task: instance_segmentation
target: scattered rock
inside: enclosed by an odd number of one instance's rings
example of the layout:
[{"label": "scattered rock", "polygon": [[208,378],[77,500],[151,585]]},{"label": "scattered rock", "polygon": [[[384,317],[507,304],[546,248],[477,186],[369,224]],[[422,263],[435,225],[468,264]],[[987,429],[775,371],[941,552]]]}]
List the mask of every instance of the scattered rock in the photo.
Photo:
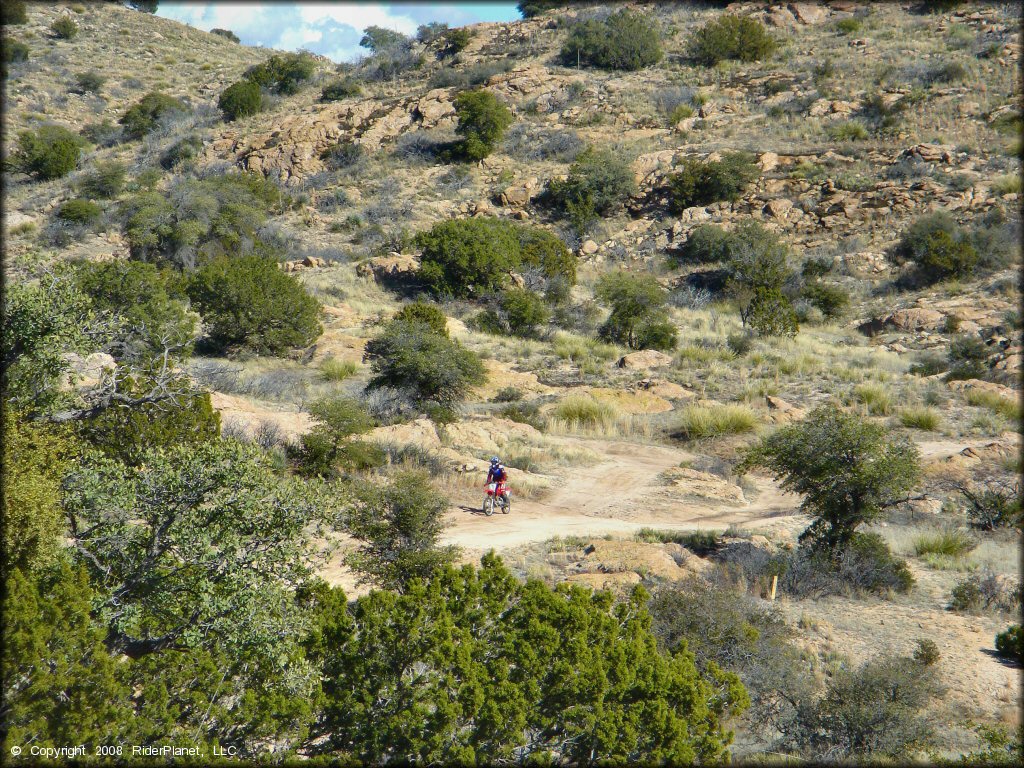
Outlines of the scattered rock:
[{"label": "scattered rock", "polygon": [[616,362],[617,367],[628,369],[644,370],[669,365],[672,361],[672,357],[662,352],[655,350],[642,350],[625,355]]},{"label": "scattered rock", "polygon": [[420,264],[418,259],[411,255],[393,253],[388,256],[372,258],[358,265],[356,271],[358,275],[372,278],[378,281],[410,276],[419,270]]},{"label": "scattered rock", "polygon": [[596,253],[599,247],[595,241],[589,239],[584,241],[583,241],[580,247],[580,251],[582,254],[589,255]]}]

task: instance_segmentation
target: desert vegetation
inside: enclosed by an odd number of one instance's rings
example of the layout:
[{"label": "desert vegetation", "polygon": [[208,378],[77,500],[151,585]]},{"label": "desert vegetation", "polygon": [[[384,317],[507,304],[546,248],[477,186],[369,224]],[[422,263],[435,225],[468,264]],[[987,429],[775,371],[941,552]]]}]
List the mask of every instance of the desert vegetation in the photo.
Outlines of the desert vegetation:
[{"label": "desert vegetation", "polygon": [[[1009,5],[992,3],[580,4],[521,2],[521,20],[459,26],[420,7],[411,27],[342,29],[361,54],[351,61],[251,45],[246,28],[203,30],[168,20],[149,2],[58,5],[2,4],[4,113],[3,478],[2,751],[84,743],[192,746],[251,762],[609,765],[744,762],[1015,764],[1020,748],[1021,581],[1020,34]],[[484,481],[493,455],[508,468],[511,506],[485,514]]]}]

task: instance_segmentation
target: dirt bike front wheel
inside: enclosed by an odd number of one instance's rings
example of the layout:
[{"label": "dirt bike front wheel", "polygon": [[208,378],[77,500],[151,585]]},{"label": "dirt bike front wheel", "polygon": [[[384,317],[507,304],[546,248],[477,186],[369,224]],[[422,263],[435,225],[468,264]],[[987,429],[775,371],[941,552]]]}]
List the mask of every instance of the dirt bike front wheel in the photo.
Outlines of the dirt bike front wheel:
[{"label": "dirt bike front wheel", "polygon": [[488,496],[485,500],[483,510],[486,516],[491,516],[494,511],[494,496]]}]

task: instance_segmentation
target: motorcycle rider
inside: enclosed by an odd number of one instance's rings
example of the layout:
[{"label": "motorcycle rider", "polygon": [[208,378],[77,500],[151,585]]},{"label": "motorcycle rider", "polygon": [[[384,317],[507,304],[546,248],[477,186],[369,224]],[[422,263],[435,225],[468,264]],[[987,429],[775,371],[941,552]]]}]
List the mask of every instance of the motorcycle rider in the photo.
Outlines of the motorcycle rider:
[{"label": "motorcycle rider", "polygon": [[495,483],[507,482],[508,476],[506,469],[501,463],[499,457],[495,456],[490,459],[490,466],[486,482],[486,484]]}]

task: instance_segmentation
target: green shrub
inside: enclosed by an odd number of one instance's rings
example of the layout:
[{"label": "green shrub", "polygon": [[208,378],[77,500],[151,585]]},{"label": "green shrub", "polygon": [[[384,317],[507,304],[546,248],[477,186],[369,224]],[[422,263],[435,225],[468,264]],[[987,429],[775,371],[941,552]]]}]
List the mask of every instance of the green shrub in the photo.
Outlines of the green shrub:
[{"label": "green shrub", "polygon": [[442,55],[447,57],[456,55],[464,50],[469,44],[473,36],[473,32],[466,28],[457,28],[446,31],[443,35],[444,45],[442,51]]},{"label": "green shrub", "polygon": [[507,386],[499,389],[492,399],[492,402],[501,403],[516,402],[522,400],[523,396],[523,392],[519,389],[513,386]]},{"label": "green shrub", "polygon": [[704,206],[721,201],[736,201],[760,173],[751,154],[740,152],[725,154],[720,161],[704,161],[687,157],[668,179],[668,189],[671,210],[677,213],[694,206]]},{"label": "green shrub", "polygon": [[226,121],[234,121],[241,118],[253,115],[261,111],[263,104],[263,98],[260,88],[256,83],[246,80],[241,80],[227,87],[221,94],[218,100],[218,107],[223,114]]},{"label": "green shrub", "polygon": [[330,146],[323,151],[320,156],[326,167],[332,170],[340,170],[353,168],[363,161],[366,153],[362,145],[347,141],[341,141]]},{"label": "green shrub", "polygon": [[441,39],[450,31],[449,24],[441,22],[429,22],[428,24],[420,25],[417,29],[416,40],[424,45],[428,46]]},{"label": "green shrub", "polygon": [[132,256],[141,260],[168,259],[183,267],[193,267],[198,260],[257,246],[257,230],[265,222],[268,212],[280,211],[288,199],[272,181],[251,173],[229,173],[200,179],[185,177],[173,180],[168,194],[151,191],[138,193],[124,202],[121,208]]},{"label": "green shrub", "polygon": [[729,404],[705,406],[693,404],[683,409],[676,423],[676,435],[681,439],[689,441],[754,431],[758,423],[755,413],[746,406]]},{"label": "green shrub", "polygon": [[861,141],[866,140],[869,136],[867,128],[861,123],[854,121],[849,121],[830,126],[827,131],[828,136],[834,141]]},{"label": "green shrub", "polygon": [[221,28],[214,28],[210,30],[211,34],[217,35],[237,44],[241,42],[238,36],[230,30]]},{"label": "green shrub", "polygon": [[358,82],[351,78],[342,78],[331,82],[323,88],[320,98],[320,102],[331,102],[340,101],[344,99],[358,96],[362,94],[362,90]]},{"label": "green shrub", "polygon": [[820,310],[826,318],[833,320],[841,318],[849,307],[850,302],[849,295],[841,287],[828,285],[818,282],[811,282],[804,285],[801,291],[801,296],[813,306]]},{"label": "green shrub", "polygon": [[931,283],[950,278],[959,278],[969,276],[978,262],[978,254],[966,235],[946,211],[938,211],[921,217],[914,221],[903,234],[894,252],[899,260],[911,262],[925,281]]},{"label": "green shrub", "polygon": [[527,338],[535,338],[539,333],[539,327],[547,323],[550,313],[542,298],[535,292],[521,288],[512,288],[501,292],[497,299],[497,308],[485,311],[482,321],[481,329],[491,333],[504,334]]},{"label": "green shrub", "polygon": [[136,330],[149,352],[156,356],[163,353],[165,343],[178,348],[173,355],[189,354],[198,319],[188,309],[184,285],[179,275],[167,268],[159,269],[154,265],[131,260],[126,261],[88,262],[78,265],[75,274],[75,282],[79,290],[90,299],[93,309],[120,317],[128,327]]},{"label": "green shrub", "polygon": [[749,17],[726,14],[711,20],[693,34],[689,41],[688,50],[689,56],[700,64],[712,66],[723,60],[756,61],[766,58],[776,49],[777,43],[767,31],[762,23]]},{"label": "green shrub", "polygon": [[724,261],[728,257],[731,234],[720,226],[711,224],[701,224],[692,230],[674,257],[675,261],[680,265],[691,264],[704,264]]},{"label": "green shrub", "polygon": [[950,341],[947,358],[949,363],[949,372],[946,378],[950,380],[982,379],[988,371],[988,359],[992,352],[979,336],[972,334],[963,334],[954,337]]},{"label": "green shrub", "polygon": [[53,125],[45,125],[34,131],[23,131],[19,133],[19,150],[15,162],[22,170],[44,180],[60,178],[66,175],[76,168],[84,142],[82,138],[62,127]]},{"label": "green shrub", "polygon": [[518,423],[528,424],[538,430],[543,430],[545,426],[545,421],[540,412],[538,403],[515,402],[502,408],[498,413],[500,417],[505,418]]},{"label": "green shrub", "polygon": [[676,330],[669,322],[665,308],[667,293],[652,275],[632,275],[623,271],[603,274],[594,288],[597,298],[611,307],[611,313],[598,332],[602,339],[625,344],[633,349],[673,349],[676,345]]},{"label": "green shrub", "polygon": [[6,39],[5,37],[0,44],[2,47],[2,61],[4,65],[3,70],[5,78],[7,70],[6,65],[12,63],[19,63],[29,61],[30,49],[28,45],[21,41]]},{"label": "green shrub", "polygon": [[265,61],[246,70],[243,77],[260,87],[280,94],[289,95],[297,93],[303,83],[311,79],[316,69],[316,61],[311,54],[304,52],[299,53],[277,54],[271,56]]},{"label": "green shrub", "polygon": [[851,35],[859,31],[862,25],[861,19],[854,17],[841,19],[835,23],[835,27],[836,31],[843,35]]},{"label": "green shrub", "polygon": [[420,276],[437,294],[457,296],[474,296],[499,289],[504,283],[509,271],[518,266],[521,255],[521,248],[515,228],[509,223],[493,218],[474,218],[462,220],[452,220],[435,224],[431,229],[416,236],[416,243],[422,250]]},{"label": "green shrub", "polygon": [[996,635],[995,642],[995,649],[1000,656],[1011,659],[1020,663],[1024,663],[1024,625],[1016,624],[1010,626],[1008,629]]},{"label": "green shrub", "polygon": [[738,357],[745,355],[751,350],[753,344],[753,340],[749,334],[733,333],[728,335],[726,345]]},{"label": "green shrub", "polygon": [[570,67],[580,64],[608,70],[618,70],[635,71],[652,65],[660,61],[663,55],[657,30],[651,21],[644,15],[628,9],[622,9],[601,20],[592,19],[577,23],[571,28],[561,51],[562,62]]},{"label": "green shrub", "polygon": [[189,135],[176,142],[160,155],[160,166],[167,170],[172,170],[181,164],[192,160],[199,156],[203,148],[202,139],[197,135]]},{"label": "green shrub", "polygon": [[281,271],[275,261],[266,257],[255,255],[235,258],[219,257],[209,262],[195,272],[188,281],[187,291],[193,305],[202,315],[209,345],[219,352],[242,349],[262,354],[280,354],[292,348],[309,346],[323,331],[319,321],[320,306],[294,278]]},{"label": "green shrub", "polygon": [[934,533],[922,535],[915,538],[913,544],[915,553],[918,557],[930,554],[937,554],[955,558],[962,557],[977,547],[978,542],[965,532],[957,530],[947,530]]},{"label": "green shrub", "polygon": [[927,407],[915,408],[902,409],[899,414],[900,423],[905,427],[919,429],[927,431],[935,431],[939,429],[942,421],[940,414],[936,410]]},{"label": "green shrub", "polygon": [[91,224],[97,222],[102,216],[102,208],[97,204],[87,199],[75,198],[62,203],[56,212],[57,218],[70,223],[79,224]]},{"label": "green shrub", "polygon": [[130,138],[137,139],[141,138],[155,129],[160,119],[174,113],[186,113],[189,109],[187,105],[180,100],[158,91],[154,91],[147,94],[136,104],[129,108],[119,121],[125,130],[125,134]]},{"label": "green shrub", "polygon": [[394,320],[406,323],[419,323],[424,325],[432,332],[447,338],[449,334],[447,327],[448,319],[441,308],[435,304],[422,301],[417,301],[404,305],[394,316]]},{"label": "green shrub", "polygon": [[984,611],[1003,612],[1019,612],[1021,605],[1022,589],[1020,584],[1015,585],[990,572],[979,573],[975,572],[956,585],[951,592],[949,609],[960,612],[979,613]]},{"label": "green shrub", "polygon": [[105,118],[97,123],[91,123],[83,127],[80,131],[80,135],[88,141],[101,147],[111,147],[121,142],[123,135],[123,129],[111,123],[108,119]]},{"label": "green shrub", "polygon": [[426,324],[391,321],[380,335],[366,344],[366,355],[375,374],[366,387],[370,390],[388,388],[408,393],[415,405],[425,410],[434,418],[447,420],[455,413],[459,404],[468,394],[470,387],[483,383],[486,379],[485,370],[478,356],[454,340],[433,332]]},{"label": "green shrub", "polygon": [[106,81],[106,77],[94,71],[77,74],[75,82],[75,90],[80,93],[98,93]]},{"label": "green shrub", "polygon": [[28,23],[27,8],[27,3],[23,0],[9,0],[2,4],[2,10],[0,10],[0,25],[18,25]]},{"label": "green shrub", "polygon": [[492,92],[484,90],[462,92],[454,99],[454,104],[458,123],[456,131],[462,138],[455,150],[460,156],[470,161],[478,161],[490,154],[501,140],[505,131],[513,121],[512,113]]},{"label": "green shrub", "polygon": [[552,203],[567,214],[579,234],[583,233],[596,218],[607,214],[624,204],[636,190],[634,175],[627,161],[612,151],[587,147],[574,161],[565,180],[552,180],[547,186],[547,195]]},{"label": "green shrub", "polygon": [[980,484],[966,483],[958,484],[957,489],[966,505],[967,518],[971,526],[990,531],[1005,527],[1014,527],[1021,528],[1024,521],[1024,508],[1018,483],[1004,483],[997,480],[991,480]]},{"label": "green shrub", "polygon": [[762,337],[785,336],[793,336],[800,330],[797,315],[789,299],[777,288],[758,286],[753,289],[752,296],[741,314],[744,327],[748,327]]},{"label": "green shrub", "polygon": [[562,240],[549,231],[539,227],[524,226],[519,229],[521,267],[525,270],[537,272],[548,281],[548,293],[560,287],[566,290],[576,282],[576,258],[566,247]]},{"label": "green shrub", "polygon": [[118,196],[124,189],[127,168],[123,162],[112,161],[98,161],[91,170],[81,176],[76,185],[77,191],[85,197],[110,199]]},{"label": "green shrub", "polygon": [[749,221],[741,224],[733,230],[725,243],[726,257],[726,291],[739,303],[741,321],[762,335],[789,335],[797,332],[798,326],[796,315],[788,298],[782,292],[782,288],[792,274],[788,266],[788,249],[776,235],[757,222]]},{"label": "green shrub", "polygon": [[353,436],[367,432],[374,426],[374,421],[360,402],[350,397],[337,396],[322,398],[313,402],[308,409],[313,421],[312,429],[300,437],[300,448],[295,452],[300,474],[307,477],[335,478],[341,469],[356,469],[365,464],[367,459],[373,460],[374,456],[361,447],[363,443],[351,440]]},{"label": "green shrub", "polygon": [[61,16],[51,24],[50,29],[57,38],[68,40],[73,39],[79,33],[79,28],[76,22],[69,16]]},{"label": "green shrub", "polygon": [[913,655],[914,660],[924,666],[934,666],[941,658],[941,654],[936,643],[932,640],[928,639],[919,639]]}]

